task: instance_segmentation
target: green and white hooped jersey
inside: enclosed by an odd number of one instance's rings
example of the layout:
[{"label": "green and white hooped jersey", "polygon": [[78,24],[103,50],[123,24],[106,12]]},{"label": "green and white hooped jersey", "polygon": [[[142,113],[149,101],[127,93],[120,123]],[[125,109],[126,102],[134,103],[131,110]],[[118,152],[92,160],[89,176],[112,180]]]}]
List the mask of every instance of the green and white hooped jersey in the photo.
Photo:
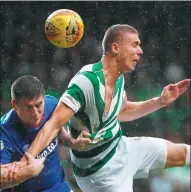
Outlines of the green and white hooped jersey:
[{"label": "green and white hooped jersey", "polygon": [[69,124],[69,128],[71,133],[73,137],[77,137],[84,128],[84,127],[88,128],[91,134],[92,143],[86,151],[80,152],[72,150],[71,155],[71,159],[73,163],[74,173],[78,176],[87,176],[96,172],[109,161],[114,154],[119,141],[121,137],[122,133],[117,117],[119,113],[123,103],[124,97],[124,78],[122,74],[118,79],[115,84],[114,91],[109,113],[107,115],[105,112],[105,101],[104,103],[105,94],[104,77],[101,60],[100,62],[94,64],[90,64],[85,66],[74,76],[69,85],[66,91],[59,100],[64,103],[76,112],[75,116],[70,120]]}]

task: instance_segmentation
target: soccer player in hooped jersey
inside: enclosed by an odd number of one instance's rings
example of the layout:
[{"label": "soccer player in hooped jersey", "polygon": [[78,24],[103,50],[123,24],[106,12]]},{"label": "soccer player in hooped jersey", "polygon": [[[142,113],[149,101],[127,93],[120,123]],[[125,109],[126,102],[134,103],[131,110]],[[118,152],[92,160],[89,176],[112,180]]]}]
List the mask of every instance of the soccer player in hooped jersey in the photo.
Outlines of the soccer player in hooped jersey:
[{"label": "soccer player in hooped jersey", "polygon": [[[150,170],[177,166],[190,165],[190,146],[185,144],[176,144],[163,139],[147,137],[138,137],[134,138],[122,136],[122,132],[120,126],[120,121],[131,121],[140,118],[172,103],[185,92],[190,83],[190,79],[186,79],[174,84],[167,85],[159,96],[143,102],[132,102],[128,101],[124,89],[124,73],[133,72],[143,52],[140,46],[140,42],[137,30],[128,25],[114,25],[107,30],[103,39],[103,55],[101,60],[97,63],[84,66],[72,79],[67,89],[60,99],[60,101],[49,121],[47,121],[36,137],[31,146],[29,147],[28,152],[34,157],[48,145],[60,130],[63,125],[71,119],[69,123],[71,133],[73,137],[79,138],[80,132],[86,127],[90,135],[83,133],[80,137],[87,137],[91,139],[91,143],[87,145],[81,145],[80,150],[72,149],[70,153],[74,172],[77,182],[83,192],[133,192],[133,179],[147,177]],[[25,164],[23,159],[23,165]]]},{"label": "soccer player in hooped jersey", "polygon": [[[53,138],[51,142],[35,159],[27,153],[25,155],[27,159],[27,166],[20,169],[17,173],[9,171],[10,165],[9,163],[19,161],[43,125],[50,117],[58,102],[56,98],[49,96],[44,96],[44,89],[42,83],[35,77],[26,75],[19,78],[14,82],[11,89],[12,103],[13,109],[1,118],[1,135],[0,140],[1,144],[0,153],[0,164],[4,164],[1,168],[1,189],[5,189],[2,191],[27,192],[48,192],[52,191],[57,192],[70,192],[70,188],[64,179],[65,177],[64,172],[60,164],[58,152],[58,137]],[[16,167],[16,162],[11,165]],[[77,192],[76,189],[72,188],[73,190]],[[14,190],[10,189],[14,186]],[[73,182],[75,184],[75,178]]]}]

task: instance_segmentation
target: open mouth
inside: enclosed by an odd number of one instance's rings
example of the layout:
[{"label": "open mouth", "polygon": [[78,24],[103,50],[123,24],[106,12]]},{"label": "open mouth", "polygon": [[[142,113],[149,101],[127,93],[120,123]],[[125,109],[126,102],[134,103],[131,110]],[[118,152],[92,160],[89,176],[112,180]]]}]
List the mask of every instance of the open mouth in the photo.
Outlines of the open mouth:
[{"label": "open mouth", "polygon": [[133,60],[134,64],[137,64],[139,60],[140,59],[135,59]]}]

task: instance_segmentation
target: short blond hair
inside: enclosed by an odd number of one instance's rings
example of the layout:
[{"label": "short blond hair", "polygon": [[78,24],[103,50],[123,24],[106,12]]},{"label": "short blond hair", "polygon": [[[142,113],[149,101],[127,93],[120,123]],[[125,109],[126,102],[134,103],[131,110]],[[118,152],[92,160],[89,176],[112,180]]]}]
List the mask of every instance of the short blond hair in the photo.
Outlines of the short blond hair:
[{"label": "short blond hair", "polygon": [[107,31],[106,31],[102,42],[103,52],[106,53],[111,51],[111,45],[115,42],[116,42],[121,39],[122,34],[125,32],[136,33],[138,34],[138,31],[133,27],[127,24],[118,24],[114,25],[108,28]]}]

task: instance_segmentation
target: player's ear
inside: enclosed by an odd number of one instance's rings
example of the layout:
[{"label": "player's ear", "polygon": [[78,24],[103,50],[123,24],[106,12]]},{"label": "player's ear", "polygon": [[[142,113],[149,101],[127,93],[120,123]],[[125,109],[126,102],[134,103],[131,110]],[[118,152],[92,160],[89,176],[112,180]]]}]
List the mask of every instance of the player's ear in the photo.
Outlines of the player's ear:
[{"label": "player's ear", "polygon": [[15,111],[16,109],[16,104],[15,100],[12,99],[11,102],[12,107]]},{"label": "player's ear", "polygon": [[112,52],[114,56],[117,56],[119,52],[119,47],[117,43],[112,43],[111,50],[112,48]]}]

